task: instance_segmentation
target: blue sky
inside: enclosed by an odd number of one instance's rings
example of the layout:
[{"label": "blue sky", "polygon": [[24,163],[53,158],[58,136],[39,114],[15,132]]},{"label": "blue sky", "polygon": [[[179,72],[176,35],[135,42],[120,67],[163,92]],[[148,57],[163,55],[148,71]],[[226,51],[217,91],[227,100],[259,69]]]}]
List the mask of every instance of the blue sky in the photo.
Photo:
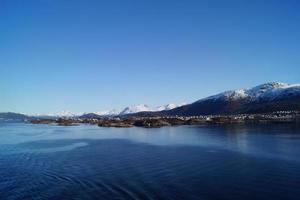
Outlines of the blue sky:
[{"label": "blue sky", "polygon": [[45,113],[66,110],[81,112],[119,108],[132,104],[145,103],[152,106],[174,102],[190,102],[229,89],[246,88],[270,81],[278,81],[290,83],[300,83],[300,2],[296,0],[226,0],[189,0],[185,1],[177,0],[111,0],[107,1],[95,0],[35,0],[0,0],[0,111],[9,111],[29,113]]}]

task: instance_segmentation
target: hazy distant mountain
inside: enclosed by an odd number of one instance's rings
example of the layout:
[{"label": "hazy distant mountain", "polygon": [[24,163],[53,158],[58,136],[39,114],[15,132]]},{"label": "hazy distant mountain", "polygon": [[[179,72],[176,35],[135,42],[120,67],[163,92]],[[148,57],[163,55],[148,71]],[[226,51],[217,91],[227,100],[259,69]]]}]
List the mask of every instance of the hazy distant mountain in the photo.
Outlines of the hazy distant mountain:
[{"label": "hazy distant mountain", "polygon": [[95,118],[111,116],[116,116],[130,114],[141,112],[150,111],[156,111],[169,110],[185,104],[169,104],[162,106],[157,107],[155,108],[151,108],[148,106],[144,104],[137,104],[135,105],[129,106],[121,110],[115,109],[104,111],[99,111],[87,113],[74,113],[70,111],[64,111],[53,113],[43,114],[39,114],[31,115],[32,117],[41,118],[59,118],[63,117],[68,118],[78,117],[85,118]]},{"label": "hazy distant mountain", "polygon": [[122,111],[116,109],[112,109],[112,110],[103,111],[93,112],[95,114],[101,116],[113,116],[120,115],[118,114]]},{"label": "hazy distant mountain", "polygon": [[123,115],[135,113],[146,111],[152,111],[150,107],[144,104],[138,104],[136,105],[129,106],[125,108],[124,109],[124,110],[119,113],[119,115]]},{"label": "hazy distant mountain", "polygon": [[23,114],[8,112],[3,112],[5,113],[0,113],[0,121],[24,121],[30,118],[30,117],[27,116]]},{"label": "hazy distant mountain", "polygon": [[265,84],[259,85],[250,89],[244,89],[227,91],[222,93],[205,98],[190,104],[167,111],[162,111],[162,113],[160,114],[189,116],[194,115],[226,114],[245,113],[258,113],[278,111],[285,110],[300,110],[300,84],[294,84],[292,85],[284,83],[275,82],[271,82]]},{"label": "hazy distant mountain", "polygon": [[176,108],[180,106],[185,105],[185,103],[179,104],[169,103],[171,104],[162,105],[164,106],[159,106],[154,108],[150,108],[150,107],[144,104],[140,104],[134,105],[127,107],[122,111],[118,114],[120,115],[124,115],[137,113],[142,112],[154,112],[159,111],[170,110]]},{"label": "hazy distant mountain", "polygon": [[187,104],[185,103],[177,104],[171,103],[166,105],[160,106],[158,107],[153,110],[154,111],[158,111],[169,110],[182,106]]},{"label": "hazy distant mountain", "polygon": [[82,115],[82,113],[74,113],[70,111],[62,111],[60,112],[52,113],[42,114],[38,114],[32,115],[33,117],[44,118],[57,118],[64,117],[68,118],[75,117]]},{"label": "hazy distant mountain", "polygon": [[120,110],[116,109],[105,111],[100,111],[96,112],[86,113],[80,116],[80,118],[97,118],[106,117],[121,116],[125,115],[138,113],[143,112],[153,112],[158,111],[169,110],[175,108],[179,106],[185,105],[185,103],[179,104],[175,104],[171,103],[166,105],[160,106],[153,108],[150,107],[145,104],[137,104],[126,107],[124,109]]}]

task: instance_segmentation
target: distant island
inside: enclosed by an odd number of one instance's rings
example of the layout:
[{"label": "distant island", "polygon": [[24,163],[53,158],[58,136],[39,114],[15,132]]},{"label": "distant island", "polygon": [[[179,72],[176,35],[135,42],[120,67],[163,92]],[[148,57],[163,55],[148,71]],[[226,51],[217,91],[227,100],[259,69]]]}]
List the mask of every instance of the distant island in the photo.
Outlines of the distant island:
[{"label": "distant island", "polygon": [[232,90],[223,92],[197,101],[193,103],[180,105],[170,104],[155,109],[151,109],[144,104],[128,107],[119,112],[115,111],[88,113],[80,115],[71,115],[49,116],[45,115],[33,116],[29,116],[24,114],[12,113],[0,113],[0,120],[9,121],[26,121],[35,124],[45,124],[74,125],[82,123],[95,124],[104,127],[130,127],[134,126],[141,127],[158,127],[176,125],[209,124],[240,123],[299,123],[300,113],[300,84],[290,84],[275,82],[270,82],[248,89]]}]

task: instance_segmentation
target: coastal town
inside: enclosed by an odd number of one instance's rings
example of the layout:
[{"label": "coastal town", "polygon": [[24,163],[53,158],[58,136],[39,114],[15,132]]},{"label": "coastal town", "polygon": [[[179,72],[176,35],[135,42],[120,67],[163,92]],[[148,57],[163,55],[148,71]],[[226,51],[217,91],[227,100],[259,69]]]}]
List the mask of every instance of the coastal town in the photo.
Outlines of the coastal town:
[{"label": "coastal town", "polygon": [[214,115],[192,116],[168,116],[146,117],[100,117],[78,118],[69,118],[47,119],[34,119],[30,121],[33,124],[54,124],[62,126],[70,126],[82,124],[88,124],[97,125],[100,127],[136,127],[153,128],[157,128],[167,126],[192,125],[215,124],[238,124],[261,123],[300,123],[300,111],[279,111],[275,112],[262,114],[247,114],[225,115]]}]

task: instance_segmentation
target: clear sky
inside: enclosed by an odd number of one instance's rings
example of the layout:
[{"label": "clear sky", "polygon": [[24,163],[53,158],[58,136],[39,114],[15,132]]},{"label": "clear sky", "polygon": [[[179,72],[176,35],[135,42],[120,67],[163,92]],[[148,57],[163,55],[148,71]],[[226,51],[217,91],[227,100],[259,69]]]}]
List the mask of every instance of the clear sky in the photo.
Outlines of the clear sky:
[{"label": "clear sky", "polygon": [[118,108],[133,104],[144,103],[153,106],[175,102],[190,102],[229,89],[246,88],[270,81],[278,81],[290,83],[300,83],[300,0],[194,0],[94,0],[0,0],[0,111],[10,111],[28,113],[45,113],[66,110],[77,112],[86,112]]}]

